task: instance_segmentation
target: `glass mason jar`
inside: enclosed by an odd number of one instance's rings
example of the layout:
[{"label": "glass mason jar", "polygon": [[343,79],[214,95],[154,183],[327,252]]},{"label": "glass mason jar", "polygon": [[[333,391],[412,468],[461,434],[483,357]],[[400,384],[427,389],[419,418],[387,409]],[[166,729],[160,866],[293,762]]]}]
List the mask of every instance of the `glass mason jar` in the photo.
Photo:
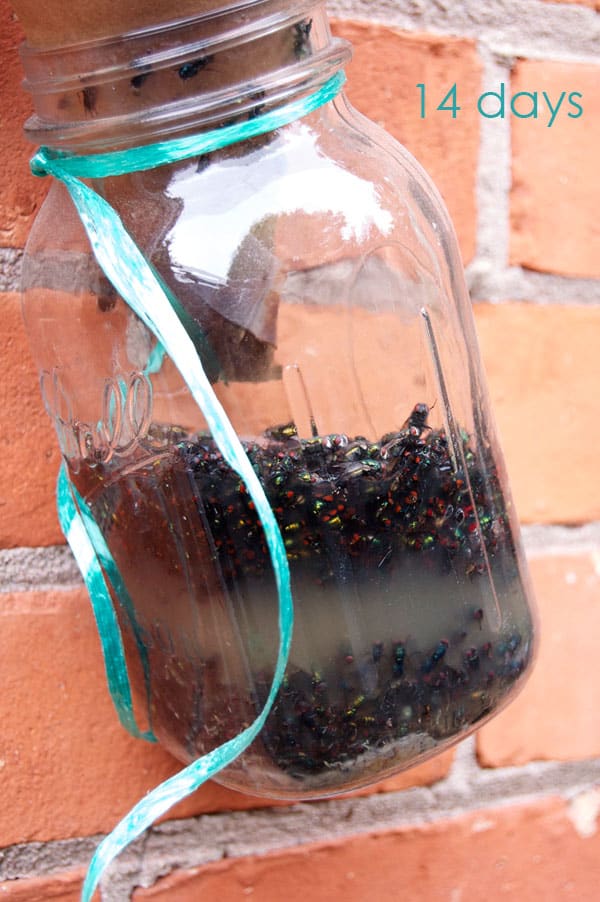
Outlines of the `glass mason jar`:
[{"label": "glass mason jar", "polygon": [[[415,764],[464,737],[502,707],[521,684],[532,657],[533,621],[524,558],[490,413],[455,237],[444,206],[425,173],[403,148],[352,109],[342,94],[319,109],[279,129],[193,159],[93,181],[94,190],[110,203],[177,303],[215,393],[233,424],[277,518],[291,572],[295,627],[286,675],[265,727],[251,747],[217,778],[228,786],[277,798],[306,798],[353,789]],[[181,375],[168,357],[157,356],[156,339],[102,275],[66,189],[55,181],[31,232],[24,267],[24,311],[45,399],[71,479],[96,520],[134,603],[131,609],[114,592],[134,685],[158,740],[186,763],[235,735],[252,721],[267,698],[278,646],[277,592],[262,527],[242,479],[226,465]],[[121,37],[49,51],[24,48],[23,60],[37,111],[27,127],[33,141],[78,154],[117,151],[251,119],[318,90],[350,57],[346,42],[332,39],[322,4],[255,0]],[[140,642],[148,665],[147,694],[139,660]]]}]

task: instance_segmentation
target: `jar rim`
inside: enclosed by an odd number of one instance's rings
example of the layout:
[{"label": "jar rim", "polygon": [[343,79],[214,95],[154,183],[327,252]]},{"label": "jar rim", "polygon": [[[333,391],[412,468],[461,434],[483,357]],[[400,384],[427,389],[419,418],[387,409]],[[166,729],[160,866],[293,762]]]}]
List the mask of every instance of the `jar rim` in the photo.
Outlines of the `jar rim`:
[{"label": "jar rim", "polygon": [[32,142],[85,153],[95,153],[164,140],[187,131],[209,128],[248,117],[319,89],[352,56],[349,43],[330,34],[323,0],[301,0],[292,4],[287,0],[240,0],[209,12],[111,38],[71,45],[55,50],[38,50],[25,45],[21,51],[27,78],[25,85],[34,97],[34,113],[25,126],[25,134]]},{"label": "jar rim", "polygon": [[292,4],[278,0],[236,0],[214,9],[183,18],[152,24],[116,35],[53,47],[34,47],[24,40],[19,49],[21,60],[25,73],[24,88],[34,95],[57,93],[80,88],[92,77],[95,85],[111,81],[124,71],[150,65],[155,71],[183,61],[192,55],[219,51],[254,40],[295,22],[301,21],[308,12],[324,5],[323,0],[297,0]]}]

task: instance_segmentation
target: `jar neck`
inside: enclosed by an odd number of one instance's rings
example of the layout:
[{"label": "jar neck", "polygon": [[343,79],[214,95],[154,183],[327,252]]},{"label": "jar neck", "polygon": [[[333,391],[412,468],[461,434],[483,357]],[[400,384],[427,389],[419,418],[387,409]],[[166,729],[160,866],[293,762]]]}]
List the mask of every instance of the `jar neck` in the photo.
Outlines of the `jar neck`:
[{"label": "jar neck", "polygon": [[36,143],[79,153],[94,153],[165,140],[188,132],[207,130],[251,118],[314,91],[343,66],[351,54],[347,42],[332,39],[323,3],[276,0],[248,0],[188,19],[167,23],[108,39],[49,50],[21,48],[27,87],[33,95],[35,113],[24,126],[27,136]]}]

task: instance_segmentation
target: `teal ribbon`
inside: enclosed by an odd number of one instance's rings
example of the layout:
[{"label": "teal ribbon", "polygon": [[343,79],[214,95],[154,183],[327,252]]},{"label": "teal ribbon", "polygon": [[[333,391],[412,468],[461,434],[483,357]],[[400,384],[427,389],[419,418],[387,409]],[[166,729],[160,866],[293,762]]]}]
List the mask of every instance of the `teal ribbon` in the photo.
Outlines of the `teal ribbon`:
[{"label": "teal ribbon", "polygon": [[32,159],[30,165],[34,175],[43,176],[51,173],[61,179],[65,175],[93,179],[142,171],[212,152],[254,137],[271,132],[307,115],[332,100],[338,95],[346,80],[345,74],[339,71],[314,93],[251,119],[213,130],[170,140],[108,153],[79,156],[44,147]]},{"label": "teal ribbon", "polygon": [[[237,736],[208,753],[154,789],[132,809],[98,847],[88,869],[81,896],[83,902],[89,902],[107,866],[130,843],[166,811],[236,759],[261,732],[283,680],[292,638],[293,610],[289,568],[284,544],[270,504],[245,452],[206,375],[179,302],[174,298],[127,232],[115,210],[79,178],[95,179],[148,169],[209,152],[266,133],[297,120],[332,100],[339,93],[346,77],[339,72],[313,94],[255,118],[212,131],[108,154],[74,156],[42,147],[31,161],[32,172],[40,177],[49,173],[64,183],[81,218],[97,262],[122,298],[157,338],[157,359],[165,352],[173,360],[198,405],[225,460],[244,481],[262,524],[277,584],[280,641],[273,680],[266,703],[254,722]],[[59,478],[58,498],[61,520],[93,600],[94,610],[101,637],[109,687],[122,722],[133,734],[152,739],[152,733],[140,733],[133,717],[130,688],[118,624],[102,572],[102,564],[126,609],[129,602],[124,585],[97,525],[82,499],[76,495],[64,467]]]},{"label": "teal ribbon", "polygon": [[134,737],[153,742],[157,741],[151,730],[141,731],[137,726],[133,712],[132,695],[120,629],[104,574],[107,573],[112,585],[132,624],[144,672],[147,695],[149,696],[149,675],[147,651],[137,628],[133,603],[103,536],[88,507],[70,481],[64,461],[57,482],[57,503],[60,525],[84,579],[90,598],[101,645],[109,691],[121,723]]}]

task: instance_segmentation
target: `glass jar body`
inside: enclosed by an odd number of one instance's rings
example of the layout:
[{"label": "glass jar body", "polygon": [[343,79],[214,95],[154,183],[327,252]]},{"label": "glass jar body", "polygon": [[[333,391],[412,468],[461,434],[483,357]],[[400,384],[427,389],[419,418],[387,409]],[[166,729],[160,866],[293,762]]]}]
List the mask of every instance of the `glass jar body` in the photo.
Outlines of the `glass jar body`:
[{"label": "glass jar body", "polygon": [[[406,768],[453,744],[501,708],[516,691],[531,661],[534,624],[519,537],[489,410],[456,243],[442,203],[414,159],[340,99],[277,131],[195,159],[95,182],[162,280],[194,342],[212,386],[245,447],[278,521],[291,572],[296,627],[285,679],[260,738],[218,778],[234,788],[280,798],[305,798],[350,790]],[[101,275],[66,190],[55,184],[30,236],[24,273],[25,315],[45,397],[72,480],[93,514],[133,600],[133,608],[117,605],[134,685],[160,742],[186,763],[231,738],[251,722],[266,701],[278,649],[277,593],[261,525],[243,482],[225,463],[183,379],[154,337]]]}]

